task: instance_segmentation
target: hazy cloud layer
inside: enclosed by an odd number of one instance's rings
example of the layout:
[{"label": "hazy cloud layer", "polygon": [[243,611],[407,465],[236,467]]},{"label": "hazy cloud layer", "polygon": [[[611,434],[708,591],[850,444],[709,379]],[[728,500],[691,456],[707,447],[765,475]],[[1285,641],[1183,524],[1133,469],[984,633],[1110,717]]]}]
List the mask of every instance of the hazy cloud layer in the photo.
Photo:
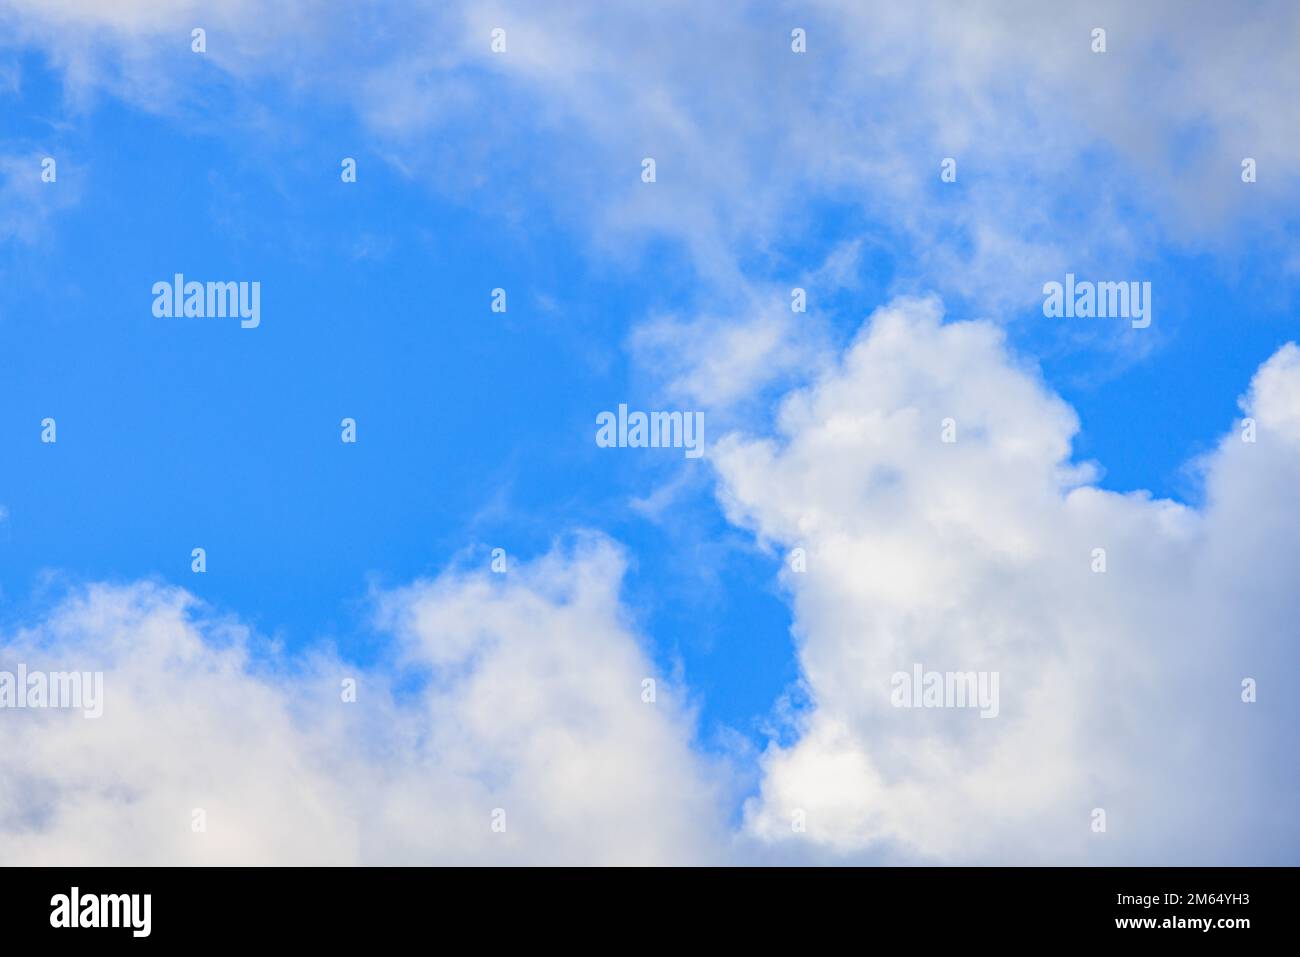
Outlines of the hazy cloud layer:
[{"label": "hazy cloud layer", "polygon": [[[84,104],[104,90],[151,109],[204,121],[189,105],[206,87],[267,79],[356,111],[377,138],[376,149],[401,170],[450,194],[514,215],[535,190],[608,256],[623,257],[649,235],[667,235],[687,245],[702,276],[723,290],[746,284],[745,267],[806,231],[817,203],[858,209],[916,247],[902,265],[899,284],[965,295],[992,309],[1032,303],[1045,274],[1133,265],[1155,237],[1231,255],[1240,225],[1262,228],[1295,193],[1300,103],[1290,69],[1300,38],[1300,9],[1272,2],[1250,17],[1215,2],[1044,4],[1038,2],[873,4],[824,0],[809,7],[703,6],[679,0],[650,5],[504,3],[339,5],[307,0],[274,5],[2,0],[15,39],[42,47],[64,72],[70,101]],[[1245,196],[1239,174],[1243,157],[1257,159],[1260,179]],[[661,173],[652,190],[638,180],[643,156],[655,156]],[[937,177],[944,156],[958,160],[958,182],[944,189]],[[197,25],[210,34],[207,54],[191,54],[189,30]],[[490,53],[490,32],[506,29],[507,52]],[[791,53],[790,32],[807,31],[807,54]],[[1107,52],[1093,53],[1091,31],[1107,30]],[[262,123],[262,110],[248,109],[241,122]]]}]

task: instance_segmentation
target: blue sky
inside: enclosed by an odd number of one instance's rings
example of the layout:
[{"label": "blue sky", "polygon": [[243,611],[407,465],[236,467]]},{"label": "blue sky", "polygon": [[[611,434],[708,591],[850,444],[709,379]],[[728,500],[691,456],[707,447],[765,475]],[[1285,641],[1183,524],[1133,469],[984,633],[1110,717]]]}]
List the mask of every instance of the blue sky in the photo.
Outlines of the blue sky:
[{"label": "blue sky", "polygon": [[[631,268],[591,260],[539,199],[517,224],[442,199],[369,153],[346,111],[295,110],[281,95],[264,106],[293,120],[292,133],[247,143],[108,101],[63,128],[60,79],[38,55],[28,55],[18,109],[6,112],[4,136],[23,145],[54,144],[74,159],[57,184],[81,195],[40,245],[8,247],[3,294],[7,433],[38,435],[40,418],[56,415],[61,443],[12,442],[3,573],[6,602],[21,607],[50,571],[70,579],[162,577],[243,614],[292,645],[330,634],[361,655],[367,579],[402,580],[436,571],[468,550],[481,562],[494,546],[524,558],[546,550],[559,527],[597,527],[632,546],[638,561],[628,585],[662,656],[687,660],[707,717],[750,732],[792,673],[788,612],[765,584],[779,563],[727,529],[706,487],[692,497],[677,530],[656,528],[627,506],[669,468],[692,468],[666,452],[653,464],[603,454],[592,443],[594,412],[637,398],[623,346],[631,326],[648,313],[692,302],[677,250],[654,250]],[[1159,286],[1162,340],[1154,357],[1119,370],[1105,347],[1062,348],[1026,308],[1008,332],[1018,347],[1045,348],[1044,375],[1081,414],[1077,455],[1105,466],[1104,487],[1187,499],[1199,494],[1183,467],[1222,431],[1253,368],[1294,330],[1286,295],[1260,302],[1257,271],[1241,266],[1237,276],[1174,250],[1151,250],[1141,270]],[[252,276],[262,281],[266,322],[261,329],[154,319],[149,287],[177,271],[199,280]],[[767,264],[773,275],[872,224],[832,206]],[[831,320],[847,335],[880,300],[905,249],[894,248],[864,266],[861,291],[837,297]],[[362,438],[354,449],[340,444],[338,421],[356,417]],[[207,578],[193,578],[188,554],[197,543],[209,550]],[[1268,280],[1277,250],[1242,252]],[[359,160],[359,183],[340,182],[342,156]],[[490,292],[507,289],[508,314],[490,312]],[[88,473],[98,476],[95,496],[80,491]],[[212,112],[231,108],[217,92]]]},{"label": "blue sky", "polygon": [[[690,294],[658,279],[660,269],[681,270],[671,249],[629,271],[591,262],[541,207],[514,225],[432,195],[368,152],[346,113],[300,113],[291,136],[271,138],[250,155],[245,144],[107,101],[66,129],[51,131],[61,100],[60,80],[37,55],[25,58],[21,109],[7,114],[5,136],[26,145],[52,143],[85,163],[60,168],[59,189],[78,176],[81,199],[40,244],[6,249],[4,428],[18,437],[49,414],[59,423],[57,446],[15,441],[7,474],[2,581],[10,616],[51,595],[46,584],[159,577],[239,614],[292,647],[330,637],[363,661],[370,655],[368,585],[404,581],[458,562],[486,565],[495,546],[522,560],[544,553],[567,527],[597,528],[628,544],[637,556],[627,595],[664,665],[686,660],[710,724],[721,722],[750,733],[793,675],[786,611],[768,583],[778,562],[729,529],[703,487],[673,529],[657,527],[627,506],[668,472],[703,466],[666,450],[650,463],[607,454],[593,444],[595,412],[635,399],[622,346],[635,319]],[[193,279],[252,276],[262,282],[265,323],[257,329],[153,318],[151,284],[178,271]],[[339,422],[348,415],[360,423],[356,447],[341,444]],[[201,580],[189,570],[193,546],[207,548],[209,569]],[[340,182],[341,157],[358,159],[358,183]],[[507,289],[507,314],[490,312],[492,288]],[[14,322],[39,301],[41,322]]]},{"label": "blue sky", "polygon": [[[1027,58],[1014,28],[989,42],[1008,45],[1006,77],[967,48],[971,106],[935,88],[908,54],[872,82],[854,77],[855,47],[836,41],[838,11],[758,10],[718,64],[704,65],[728,24],[714,13],[669,53],[670,13],[637,45],[638,17],[589,8],[572,19],[498,7],[408,29],[401,14],[364,7],[298,37],[299,27],[181,4],[176,17],[93,13],[70,2],[48,16],[1,4],[17,28],[5,44],[0,138],[14,217],[0,233],[0,618],[8,631],[32,626],[93,583],[176,585],[254,630],[254,655],[269,638],[290,658],[334,645],[342,661],[378,668],[398,640],[374,621],[382,596],[420,580],[485,573],[494,547],[527,566],[592,530],[618,543],[629,566],[617,590],[620,613],[657,669],[685,689],[691,752],[730,767],[721,815],[764,840],[761,781],[780,760],[767,748],[817,736],[785,713],[836,698],[818,691],[822,591],[804,595],[785,574],[784,519],[733,460],[687,459],[677,450],[598,449],[595,414],[618,406],[704,409],[706,446],[773,433],[781,397],[822,381],[866,334],[865,319],[903,294],[941,296],[945,323],[986,322],[1006,335],[1006,362],[1073,409],[1081,423],[1069,457],[1099,465],[1098,489],[1206,506],[1201,474],[1189,464],[1216,453],[1258,368],[1296,335],[1295,205],[1275,135],[1246,143],[1230,105],[1185,109],[1171,82],[1147,143],[1122,116],[1157,67],[1117,47],[1114,79],[1092,80],[1084,29],[1077,76],[1059,72],[1050,51],[1079,37],[1029,17],[1020,26],[1044,35],[1042,58]],[[1147,331],[1107,318],[1074,325],[1042,316],[1041,284],[1065,273],[1152,282],[1156,321]],[[151,286],[180,272],[190,279],[260,281],[262,323],[153,317]],[[581,34],[585,21],[607,47],[570,73],[562,50],[529,46],[538,36]],[[483,25],[511,22],[511,66],[490,59]],[[807,68],[788,51],[788,26],[815,22],[814,43]],[[1269,155],[1268,183],[1242,184],[1237,158]],[[207,15],[212,53],[190,53],[188,25]],[[646,88],[640,111],[616,105],[630,75]],[[774,337],[754,358],[732,362],[723,345],[759,341]],[[750,76],[769,77],[771,101],[738,98]],[[1030,93],[1037,78],[1057,91],[1060,116]],[[808,316],[789,316],[789,289],[808,288]],[[639,182],[641,156],[658,155],[659,182]],[[939,182],[939,159],[959,155],[958,182]],[[58,182],[38,185],[42,156],[58,159]],[[1150,29],[1112,10],[1113,35]],[[58,420],[58,444],[38,441],[44,416]],[[342,418],[357,419],[357,444],[340,442]],[[207,573],[189,571],[193,547],[207,549]],[[653,329],[667,330],[666,351],[643,348]],[[358,182],[340,181],[342,158],[356,158]],[[495,287],[508,292],[507,313],[489,309]],[[793,502],[820,481],[812,471],[790,495]],[[678,76],[674,56],[700,67],[697,76]],[[1273,46],[1258,54],[1269,70],[1284,57]],[[901,13],[897,37],[919,28]],[[1150,862],[1159,843],[1132,852]]]}]

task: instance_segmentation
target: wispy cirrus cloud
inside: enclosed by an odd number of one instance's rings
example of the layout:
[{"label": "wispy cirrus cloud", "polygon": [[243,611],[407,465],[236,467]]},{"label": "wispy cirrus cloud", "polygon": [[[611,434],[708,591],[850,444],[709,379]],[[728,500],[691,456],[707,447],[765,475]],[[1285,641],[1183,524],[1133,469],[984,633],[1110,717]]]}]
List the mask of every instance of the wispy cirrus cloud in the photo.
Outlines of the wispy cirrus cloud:
[{"label": "wispy cirrus cloud", "polygon": [[[915,246],[901,264],[899,282],[971,298],[995,312],[1034,300],[1042,274],[1138,259],[1154,240],[1232,253],[1232,224],[1267,227],[1280,199],[1295,196],[1297,101],[1289,92],[1289,60],[1300,33],[1300,18],[1288,4],[1268,4],[1270,14],[1243,18],[1215,3],[1110,4],[1060,8],[1035,3],[868,5],[832,1],[790,10],[711,8],[677,2],[638,9],[586,3],[554,7],[510,3],[336,7],[305,0],[266,10],[258,4],[7,2],[2,6],[20,38],[49,50],[73,89],[102,89],[165,112],[222,75],[240,83],[267,80],[350,103],[397,165],[437,188],[508,208],[541,201],[574,223],[604,255],[618,257],[650,235],[670,236],[688,247],[703,278],[722,285],[744,281],[756,262],[808,227],[810,204],[827,203],[859,209]],[[213,37],[201,61],[189,52],[189,29],[202,24]],[[637,178],[642,157],[655,156],[663,173],[651,189]],[[1238,164],[1248,155],[1259,163],[1260,180],[1244,193]],[[958,181],[943,187],[937,173],[944,156],[957,159]],[[793,27],[807,31],[807,53],[789,49]],[[506,30],[506,53],[490,52],[491,30]],[[1107,52],[1093,53],[1091,31],[1107,30]]]}]

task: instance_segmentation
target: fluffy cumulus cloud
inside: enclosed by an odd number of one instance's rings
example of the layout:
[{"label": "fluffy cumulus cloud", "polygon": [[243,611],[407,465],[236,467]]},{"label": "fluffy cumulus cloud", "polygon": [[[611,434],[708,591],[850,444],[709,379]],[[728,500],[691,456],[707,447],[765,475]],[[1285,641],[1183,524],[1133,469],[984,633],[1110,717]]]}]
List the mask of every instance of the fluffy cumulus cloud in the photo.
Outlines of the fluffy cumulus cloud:
[{"label": "fluffy cumulus cloud", "polygon": [[[746,829],[762,842],[817,847],[834,854],[987,862],[1204,862],[1293,860],[1300,832],[1277,812],[1300,797],[1291,736],[1298,710],[1284,683],[1296,660],[1294,628],[1300,598],[1285,580],[1295,566],[1300,520],[1292,508],[1300,469],[1300,353],[1289,345],[1262,367],[1243,408],[1258,429],[1252,444],[1235,428],[1204,463],[1207,499],[1204,510],[1096,488],[1069,457],[1077,418],[1034,374],[1009,355],[999,330],[987,323],[941,323],[941,305],[933,300],[900,300],[877,312],[832,371],[784,400],[773,437],[728,436],[714,451],[728,515],[782,550],[804,549],[807,570],[788,564],[784,581],[793,599],[799,659],[810,706],[796,720],[797,741],[765,752],[761,792],[746,805]],[[998,712],[984,719],[975,708],[900,708],[893,677],[918,665],[925,671],[998,674]],[[1258,703],[1242,702],[1242,680],[1250,677],[1263,689]],[[1106,833],[1093,832],[1094,809],[1106,811]]]},{"label": "fluffy cumulus cloud", "polygon": [[[618,608],[623,557],[607,540],[591,539],[500,576],[450,574],[376,596],[379,623],[392,632],[394,653],[382,669],[359,669],[321,652],[310,660],[281,661],[239,622],[209,618],[184,590],[147,584],[92,587],[65,602],[37,625],[0,639],[4,669],[103,671],[103,716],[89,719],[79,711],[32,708],[0,711],[5,744],[4,774],[0,776],[0,861],[9,864],[681,863],[710,861],[722,845],[715,772],[690,750],[691,716],[671,686],[660,680],[652,704],[643,700],[643,680],[657,677]],[[345,678],[357,681],[356,703],[342,700]],[[206,815],[206,831],[193,831],[195,809]],[[492,829],[496,809],[504,811],[504,832]]]}]

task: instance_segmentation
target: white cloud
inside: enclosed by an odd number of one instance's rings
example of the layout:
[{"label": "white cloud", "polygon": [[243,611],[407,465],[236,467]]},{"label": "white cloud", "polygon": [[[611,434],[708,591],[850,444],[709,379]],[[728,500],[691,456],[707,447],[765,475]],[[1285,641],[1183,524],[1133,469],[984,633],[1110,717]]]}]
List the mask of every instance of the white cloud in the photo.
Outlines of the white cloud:
[{"label": "white cloud", "polygon": [[641,365],[655,370],[669,401],[680,399],[719,411],[756,399],[764,388],[804,372],[825,348],[816,334],[820,325],[790,310],[787,290],[770,290],[764,302],[755,296],[744,311],[720,316],[708,314],[686,318],[676,315],[661,315],[638,326],[631,339],[631,350]]},{"label": "white cloud", "polygon": [[[1074,412],[1009,355],[996,327],[983,323],[943,324],[934,299],[899,301],[876,313],[836,368],[785,400],[773,438],[726,436],[713,452],[729,517],[781,548],[806,548],[807,572],[783,575],[793,599],[801,671],[812,705],[798,721],[798,742],[767,749],[761,793],[746,806],[746,829],[761,842],[811,846],[832,852],[971,862],[1222,862],[1290,859],[1300,839],[1295,822],[1280,823],[1276,811],[1300,796],[1290,740],[1298,709],[1278,677],[1295,669],[1293,629],[1300,598],[1286,580],[1300,555],[1294,492],[1300,472],[1300,360],[1291,345],[1263,366],[1246,407],[1259,421],[1260,441],[1252,446],[1230,433],[1206,464],[1210,502],[1202,512],[1140,493],[1120,495],[1084,484],[1089,472],[1069,464]],[[891,675],[920,663],[928,670],[1000,673],[1000,716],[989,720],[961,709],[909,710],[890,706]],[[1270,689],[1257,704],[1242,704],[1240,681],[1250,675]],[[1106,835],[1090,832],[1090,812],[1100,806],[1109,814]],[[957,442],[941,442],[943,419],[956,419]],[[1107,549],[1107,572],[1091,571],[1095,547]],[[807,835],[791,830],[794,809],[807,812]]]},{"label": "white cloud", "polygon": [[182,25],[194,21],[194,25],[201,26],[194,18],[208,11],[218,12],[223,8],[248,11],[249,5],[237,1],[214,5],[197,0],[119,0],[108,4],[92,0],[6,0],[6,6],[27,17],[67,26],[91,25],[101,28],[112,28],[125,33],[156,32],[169,26]]},{"label": "white cloud", "polygon": [[[669,1],[650,5],[489,3],[346,5],[301,0],[277,5],[0,0],[13,41],[41,47],[62,70],[70,103],[83,107],[104,90],[200,131],[246,124],[259,137],[283,126],[266,93],[275,89],[353,110],[362,122],[364,146],[422,187],[521,227],[544,209],[598,257],[631,264],[658,238],[681,244],[696,275],[694,314],[649,316],[633,340],[641,367],[660,369],[667,391],[720,414],[824,348],[825,328],[767,307],[769,289],[790,284],[829,243],[874,243],[886,256],[887,294],[936,291],[971,315],[1009,317],[1040,302],[1042,283],[1070,272],[1101,279],[1149,280],[1155,253],[1210,251],[1229,277],[1239,257],[1285,238],[1300,181],[1300,101],[1288,95],[1290,68],[1300,34],[1300,10],[1280,1],[1249,17],[1207,0],[1060,8],[1035,2],[871,4],[824,0],[797,13],[810,41],[805,55],[789,51],[793,13]],[[1066,348],[1097,347],[1121,365],[1155,352],[1182,321],[1175,310],[1138,339],[1103,324],[1042,329]],[[188,51],[188,29],[201,19],[210,31],[209,53],[200,60]],[[803,276],[815,300],[842,279],[831,268]],[[640,160],[655,156],[660,175],[653,187],[639,182]],[[1259,182],[1242,184],[1239,163],[1248,155],[1259,162]],[[939,161],[958,160],[958,183],[939,183]],[[507,30],[508,52],[490,53],[490,32]],[[1107,29],[1108,52],[1091,52],[1091,30]],[[212,86],[221,86],[226,115],[212,113]]]},{"label": "white cloud", "polygon": [[[0,778],[0,859],[10,864],[565,863],[677,863],[710,860],[722,837],[713,772],[690,751],[691,717],[672,686],[659,679],[656,704],[642,703],[642,679],[656,675],[618,608],[623,557],[608,541],[592,539],[500,576],[452,573],[376,597],[383,626],[393,628],[401,654],[382,668],[367,672],[320,653],[308,661],[266,660],[264,645],[238,623],[207,619],[185,591],[152,585],[95,586],[59,607],[44,621],[1,642],[3,668],[105,671],[105,714],[96,721],[70,711],[4,710],[5,772]],[[358,702],[340,701],[342,678],[358,678]],[[490,831],[493,808],[506,809],[506,833]],[[207,833],[190,830],[194,808],[207,811]],[[419,690],[394,690],[414,675],[430,679]]]},{"label": "white cloud", "polygon": [[[675,1],[650,5],[493,3],[348,5],[303,1],[278,5],[0,0],[18,40],[44,47],[63,69],[74,101],[102,88],[160,111],[176,111],[218,79],[188,52],[188,29],[202,20],[212,35],[206,61],[237,80],[272,78],[290,89],[353,105],[376,137],[376,149],[419,180],[515,216],[539,192],[608,255],[621,258],[651,235],[671,236],[689,247],[702,278],[728,289],[739,283],[754,260],[817,225],[816,204],[859,210],[913,244],[898,264],[900,286],[961,294],[992,310],[1032,303],[1043,280],[1067,269],[1132,269],[1155,240],[1231,254],[1239,226],[1264,227],[1295,192],[1300,107],[1287,84],[1300,30],[1300,11],[1283,2],[1249,17],[1214,2],[1105,3],[1063,8],[1036,2],[880,5],[823,0],[797,15],[810,43],[806,55],[788,49],[792,15]],[[648,189],[637,177],[645,154],[659,160],[659,181]],[[1244,156],[1259,160],[1260,181],[1247,188],[1238,177]],[[958,184],[938,184],[939,160],[958,159]],[[488,36],[496,26],[508,30],[508,53],[490,54]],[[1091,30],[1108,29],[1108,52],[1091,53]]]},{"label": "white cloud", "polygon": [[75,203],[82,190],[76,178],[76,172],[84,175],[84,170],[76,170],[67,156],[57,157],[60,164],[54,168],[62,178],[50,183],[42,181],[43,160],[49,155],[43,152],[29,152],[20,154],[0,154],[0,242],[14,239],[24,242],[35,242],[43,236],[54,213]]}]

